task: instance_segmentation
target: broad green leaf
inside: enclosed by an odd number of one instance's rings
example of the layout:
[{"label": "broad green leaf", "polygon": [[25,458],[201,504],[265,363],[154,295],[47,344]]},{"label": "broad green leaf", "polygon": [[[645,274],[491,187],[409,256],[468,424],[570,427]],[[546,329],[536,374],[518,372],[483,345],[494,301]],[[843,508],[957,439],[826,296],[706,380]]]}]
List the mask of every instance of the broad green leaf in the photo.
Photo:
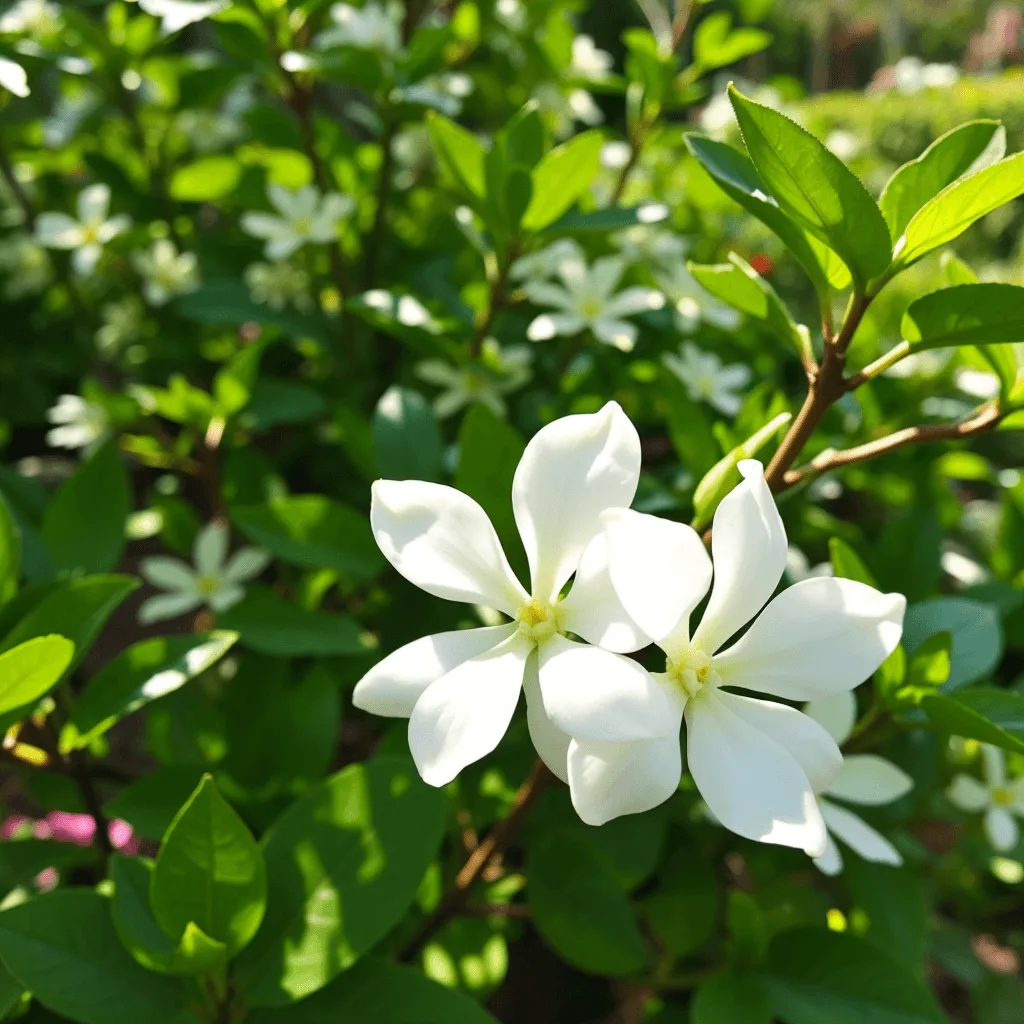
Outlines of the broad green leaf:
[{"label": "broad green leaf", "polygon": [[373,447],[375,468],[381,477],[398,480],[409,479],[435,481],[440,479],[443,455],[443,444],[437,417],[429,404],[419,393],[399,386],[394,386],[384,393],[378,403],[373,416]]},{"label": "broad green leaf", "polygon": [[411,763],[405,759],[381,758],[348,766],[309,791],[283,814],[261,841],[268,874],[268,902],[265,920],[253,943],[237,958],[236,975],[248,1006],[279,1006],[299,1000],[323,987],[381,940],[404,915],[441,841],[445,803],[444,793],[421,784]]},{"label": "broad green leaf", "polygon": [[528,231],[538,231],[548,226],[564,214],[580,196],[587,191],[600,168],[600,156],[603,143],[602,133],[588,130],[545,154],[532,172],[532,196],[522,221],[522,227]]},{"label": "broad green leaf", "polygon": [[845,541],[838,537],[831,537],[829,541],[830,560],[836,577],[851,579],[869,586],[877,587],[875,578],[856,551]]},{"label": "broad green leaf", "polygon": [[161,974],[186,975],[210,973],[228,959],[227,945],[208,938],[193,922],[189,922],[179,942],[175,944],[158,924],[150,904],[150,890],[154,865],[148,858],[113,855],[109,874],[114,885],[111,909],[114,926],[123,945],[144,968]]},{"label": "broad green leaf", "polygon": [[668,207],[660,203],[649,203],[635,207],[617,207],[585,212],[571,211],[545,229],[545,235],[552,235],[602,233],[617,231],[629,227],[659,223],[665,220],[669,215]]},{"label": "broad green leaf", "polygon": [[979,219],[1024,193],[1024,153],[1017,153],[955,182],[943,189],[914,214],[896,247],[895,265],[903,269],[935,249],[953,240]]},{"label": "broad green leaf", "polygon": [[325,414],[328,409],[327,403],[320,393],[311,387],[292,381],[274,378],[260,377],[253,385],[248,403],[237,421],[247,429],[262,432],[281,425],[307,423]]},{"label": "broad green leaf", "polygon": [[1024,991],[1021,986],[1019,976],[1015,975],[990,975],[971,991],[971,1004],[974,1011],[973,1024],[1017,1024],[1024,1019]]},{"label": "broad green leaf", "polygon": [[783,932],[772,942],[768,965],[761,978],[768,991],[774,1013],[788,1024],[909,1024],[942,1024],[944,1018],[930,993],[903,967],[869,943],[850,935],[819,928],[800,928]]},{"label": "broad green leaf", "polygon": [[739,889],[730,889],[726,895],[726,920],[729,946],[732,951],[732,958],[744,963],[758,963],[764,960],[767,949],[769,937],[768,925],[761,907],[751,894]]},{"label": "broad green leaf", "polygon": [[74,844],[51,839],[13,838],[0,843],[0,891],[7,893],[18,887],[31,887],[39,874],[49,868],[55,868],[61,871],[95,863],[95,851],[90,847],[80,847]]},{"label": "broad green leaf", "polygon": [[687,134],[685,140],[689,150],[715,182],[728,196],[772,230],[789,250],[807,273],[819,295],[826,295],[831,288],[841,289],[849,286],[850,273],[840,259],[779,207],[770,197],[749,157],[731,146],[699,135]]},{"label": "broad green leaf", "polygon": [[305,657],[320,655],[345,655],[364,654],[374,649],[376,642],[357,622],[347,616],[316,610],[310,610],[285,600],[269,587],[254,584],[247,587],[245,598],[238,604],[218,615],[218,626],[239,633],[241,645],[260,653],[283,656]]},{"label": "broad green leaf", "polygon": [[931,636],[942,631],[948,631],[952,637],[950,678],[943,687],[944,692],[955,691],[988,675],[998,663],[1003,654],[1003,637],[998,611],[987,604],[961,597],[941,597],[911,605],[908,609],[904,623],[903,643],[910,656]]},{"label": "broad green leaf", "polygon": [[272,1009],[258,1009],[246,1018],[247,1024],[339,1024],[343,1021],[368,1022],[375,1024],[496,1024],[496,1020],[469,997],[426,978],[417,970],[378,959],[367,959],[348,970],[319,992],[293,1005]]},{"label": "broad green leaf", "polygon": [[199,765],[166,765],[129,783],[103,806],[108,817],[123,819],[131,825],[135,833],[151,840],[159,841],[166,832],[181,807],[196,789],[204,772]]},{"label": "broad green leaf", "polygon": [[977,120],[956,127],[939,138],[927,148],[921,156],[901,166],[888,182],[879,199],[879,206],[888,224],[894,241],[901,236],[915,213],[929,200],[960,177],[989,165],[1005,156],[1006,134],[1000,123],[994,120]]},{"label": "broad green leaf", "polygon": [[265,504],[233,506],[230,511],[232,521],[249,540],[286,561],[310,569],[332,568],[353,580],[371,579],[383,567],[384,561],[374,540],[365,511],[359,512],[323,495],[309,494],[277,497]]},{"label": "broad green leaf", "polygon": [[670,854],[654,891],[643,897],[640,906],[643,913],[665,947],[678,957],[685,957],[703,946],[714,930],[720,915],[721,895],[720,883],[713,866],[708,859],[691,847],[678,847]]},{"label": "broad green leaf", "polygon": [[584,971],[615,976],[627,975],[643,969],[647,959],[647,950],[628,900],[620,887],[613,871],[585,837],[573,831],[556,828],[539,837],[530,849],[527,863],[528,895],[534,925],[548,944],[565,960]]},{"label": "broad green leaf", "polygon": [[956,695],[959,701],[1005,731],[1024,741],[1024,694],[1014,690],[998,689],[986,687],[966,690]]},{"label": "broad green leaf", "polygon": [[717,11],[707,16],[698,24],[693,37],[693,63],[702,70],[712,70],[726,66],[765,49],[772,40],[771,34],[760,29],[750,27],[732,28],[732,16],[726,11]]},{"label": "broad green leaf", "polygon": [[71,662],[75,648],[73,643],[61,636],[51,635],[28,640],[0,655],[0,717],[20,708],[33,705],[57,683]]},{"label": "broad green leaf", "polygon": [[885,272],[892,258],[889,230],[874,200],[854,174],[818,140],[784,115],[742,96],[733,86],[729,93],[749,155],[768,190],[783,210],[794,217],[839,255],[862,286]]},{"label": "broad green leaf", "polygon": [[166,638],[159,637],[141,641],[124,650],[92,677],[78,697],[72,710],[73,734],[67,737],[68,749],[81,749],[125,716],[133,713],[152,701],[171,693],[215,664],[238,639],[237,634],[223,631]]},{"label": "broad green leaf", "polygon": [[426,125],[436,152],[440,160],[465,192],[471,197],[481,198],[485,195],[484,172],[485,150],[474,134],[439,114],[434,113],[427,116]]},{"label": "broad green leaf", "polygon": [[951,287],[923,296],[912,303],[903,317],[901,329],[902,335],[913,351],[970,344],[985,345],[1024,341],[1024,287],[997,283],[976,283]]},{"label": "broad green leaf", "polygon": [[919,705],[930,720],[950,734],[980,741],[1017,753],[1024,753],[1024,740],[1004,730],[962,700],[960,696],[949,696],[942,694],[925,695]]},{"label": "broad green leaf", "polygon": [[174,1022],[185,1009],[187,993],[181,982],[150,973],[137,964],[120,943],[112,921],[109,900],[91,889],[63,889],[29,900],[0,913],[0,955],[9,971],[48,1009],[79,1024],[137,1024],[141,1021]]},{"label": "broad green leaf", "polygon": [[24,987],[0,962],[0,1019],[8,1019],[9,1015],[21,1004],[23,999],[27,997]]},{"label": "broad green leaf", "polygon": [[[842,872],[854,905],[866,917],[866,931],[858,931],[862,936],[902,964],[917,976],[921,978],[928,944],[930,907],[924,883],[913,868],[871,863],[858,857],[847,859]],[[865,926],[862,921],[858,927],[862,930]]]},{"label": "broad green leaf", "polygon": [[206,776],[171,825],[164,839],[151,876],[150,903],[157,922],[168,937],[178,944],[191,921],[209,937],[224,944],[232,954],[246,946],[258,929],[266,907],[267,889],[265,868],[259,847],[244,822],[219,794],[211,778]]},{"label": "broad green leaf", "polygon": [[109,572],[117,566],[125,545],[125,521],[132,507],[128,475],[115,444],[112,440],[79,465],[76,471],[60,488],[47,508],[42,527],[42,534],[55,569],[59,572],[83,571],[90,573]]},{"label": "broad green leaf", "polygon": [[21,571],[21,542],[18,527],[2,493],[0,493],[0,606],[4,606],[13,599],[17,592]]},{"label": "broad green leaf", "polygon": [[176,170],[170,180],[168,191],[172,199],[184,202],[206,202],[222,198],[233,192],[240,179],[242,171],[242,164],[232,156],[216,155],[201,158]]},{"label": "broad green leaf", "polygon": [[692,1004],[690,1020],[692,1024],[771,1024],[773,1017],[767,993],[758,979],[751,975],[729,968],[703,982],[697,987]]}]

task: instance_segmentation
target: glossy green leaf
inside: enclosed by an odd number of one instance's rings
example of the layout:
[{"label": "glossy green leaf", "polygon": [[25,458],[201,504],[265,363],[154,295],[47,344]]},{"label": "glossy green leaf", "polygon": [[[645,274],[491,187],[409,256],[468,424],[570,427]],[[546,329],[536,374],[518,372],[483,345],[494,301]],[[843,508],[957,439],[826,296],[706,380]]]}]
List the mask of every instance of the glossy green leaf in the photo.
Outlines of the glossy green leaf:
[{"label": "glossy green leaf", "polygon": [[50,635],[29,640],[0,655],[0,715],[6,715],[17,709],[34,704],[58,682],[71,662],[75,648],[73,643],[62,636]]},{"label": "glossy green leaf", "polygon": [[786,116],[742,96],[733,86],[729,93],[749,155],[768,190],[781,207],[838,254],[862,285],[885,272],[891,260],[891,245],[888,227],[875,202],[856,176],[820,142]]},{"label": "glossy green leaf", "polygon": [[716,11],[703,19],[698,25],[693,36],[693,57],[696,67],[705,70],[713,70],[736,62],[746,57],[764,50],[772,40],[771,34],[763,30],[751,27],[732,28],[732,17],[727,11]]},{"label": "glossy green leaf", "polygon": [[0,606],[6,605],[16,595],[21,572],[21,542],[18,528],[14,518],[2,493],[0,493]]},{"label": "glossy green leaf", "polygon": [[474,134],[437,113],[428,116],[426,123],[435,150],[440,160],[464,191],[471,196],[482,198],[485,192],[484,173],[485,150]]},{"label": "glossy green leaf", "polygon": [[185,202],[206,202],[222,198],[232,193],[239,181],[242,171],[242,166],[238,160],[225,154],[201,158],[177,169],[169,181],[168,192],[172,199]]},{"label": "glossy green leaf", "polygon": [[729,969],[702,982],[696,989],[692,1005],[690,1020],[693,1024],[771,1024],[773,1017],[767,993],[757,978],[734,969]]},{"label": "glossy green leaf", "polygon": [[440,479],[443,454],[442,439],[437,417],[429,404],[418,392],[396,386],[386,391],[377,404],[373,418],[373,443],[374,461],[377,472],[383,478],[399,480],[410,479],[433,481]]},{"label": "glossy green leaf", "polygon": [[266,906],[267,888],[265,868],[259,847],[242,819],[219,794],[211,778],[206,776],[171,825],[164,839],[151,877],[150,902],[156,920],[166,935],[178,944],[191,921],[209,937],[226,945],[231,954],[243,949],[257,932]]},{"label": "glossy green leaf", "polygon": [[925,883],[912,866],[897,867],[869,862],[856,857],[846,859],[843,874],[854,905],[866,917],[866,930],[860,934],[919,977],[923,976],[924,961],[928,945],[930,906]]},{"label": "glossy green leaf", "polygon": [[971,344],[984,345],[1024,341],[1024,287],[997,283],[962,284],[931,293],[913,301],[902,320],[902,335],[914,351],[944,347]]},{"label": "glossy green leaf", "polygon": [[949,734],[983,742],[1017,753],[1024,753],[1024,740],[1002,729],[957,696],[949,696],[942,694],[924,695],[919,705],[929,719]]},{"label": "glossy green leaf", "polygon": [[236,962],[236,973],[248,1005],[279,1006],[299,1000],[324,986],[380,941],[405,913],[441,841],[445,801],[444,794],[423,784],[406,759],[380,758],[343,769],[306,793],[283,814],[262,840],[269,886],[266,918],[256,938]]},{"label": "glossy green leaf", "polygon": [[522,227],[528,231],[540,231],[561,217],[590,186],[599,171],[603,137],[599,131],[586,131],[546,153],[532,172],[532,196],[522,220]]},{"label": "glossy green leaf", "polygon": [[907,611],[904,624],[903,644],[911,656],[930,636],[942,631],[948,631],[952,637],[950,677],[942,690],[949,692],[986,677],[999,662],[1003,651],[1003,636],[998,611],[989,605],[966,598],[956,597],[941,597],[911,605]]}]

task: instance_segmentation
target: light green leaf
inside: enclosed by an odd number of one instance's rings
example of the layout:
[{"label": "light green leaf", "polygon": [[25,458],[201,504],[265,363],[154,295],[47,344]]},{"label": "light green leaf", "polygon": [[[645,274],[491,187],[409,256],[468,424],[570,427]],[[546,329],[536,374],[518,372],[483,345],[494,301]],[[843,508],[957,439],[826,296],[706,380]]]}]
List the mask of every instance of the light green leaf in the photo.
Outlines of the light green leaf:
[{"label": "light green leaf", "polygon": [[698,24],[693,37],[693,50],[694,64],[701,70],[711,70],[726,66],[765,49],[772,40],[771,33],[752,27],[742,27],[731,31],[732,17],[727,11],[717,11],[707,16]]},{"label": "light green leaf", "polygon": [[181,806],[187,801],[198,785],[203,773],[201,767],[196,765],[173,765],[160,767],[151,773],[140,777],[124,787],[103,806],[108,817],[123,819],[129,823],[136,834],[158,842],[166,832]]},{"label": "light green leaf", "polygon": [[29,640],[0,655],[0,715],[6,715],[20,708],[33,705],[58,682],[71,662],[75,648],[73,643],[61,636],[51,635]]},{"label": "light green leaf", "polygon": [[895,266],[905,268],[937,248],[953,240],[979,219],[1024,193],[1024,153],[1017,153],[955,182],[943,189],[914,214],[896,247]]},{"label": "light green leaf", "polygon": [[946,692],[955,691],[988,675],[1000,661],[1003,651],[1003,637],[998,611],[989,605],[963,597],[940,597],[911,605],[907,610],[904,625],[903,642],[908,654],[912,655],[931,635],[948,630],[952,638],[950,677],[942,689]]},{"label": "light green leaf", "polygon": [[902,335],[913,351],[970,344],[985,345],[1024,341],[1024,287],[995,283],[962,284],[931,293],[914,301],[903,317],[901,328]]},{"label": "light green leaf", "polygon": [[1017,753],[1024,753],[1024,740],[1003,730],[978,711],[971,707],[958,696],[949,696],[942,694],[928,694],[921,699],[920,706],[930,720],[950,734],[980,741]]},{"label": "light green leaf", "polygon": [[235,415],[247,406],[257,381],[261,359],[270,341],[266,335],[248,344],[235,354],[214,376],[212,392],[216,407],[217,414],[226,418]]},{"label": "light green leaf", "polygon": [[440,479],[443,454],[443,444],[437,417],[429,404],[419,393],[406,388],[395,386],[387,390],[378,402],[373,418],[373,446],[375,466],[380,477],[398,480],[411,479],[433,481]]},{"label": "light green leaf", "polygon": [[90,889],[62,889],[24,902],[0,913],[0,953],[7,968],[42,1005],[53,1012],[81,1024],[133,1024],[175,1021],[185,1008],[187,992],[181,982],[149,973],[134,961],[120,943],[112,922],[109,900]]},{"label": "light green leaf", "polygon": [[888,224],[894,241],[901,236],[915,213],[929,200],[960,177],[988,166],[1005,156],[1006,134],[1000,123],[994,120],[977,120],[959,126],[946,133],[929,146],[921,156],[901,166],[893,175],[880,196],[879,205]]},{"label": "light green leaf", "polygon": [[444,793],[421,784],[410,761],[404,759],[380,758],[345,768],[305,794],[285,812],[265,836],[262,843],[268,874],[269,891],[266,918],[252,945],[237,959],[236,974],[247,1004],[255,1006],[282,1006],[314,993],[374,946],[404,915],[441,841],[445,802]]},{"label": "light green leaf", "polygon": [[190,922],[198,926],[207,936],[226,945],[230,953],[236,953],[247,945],[258,929],[266,906],[267,888],[265,868],[259,847],[244,822],[219,794],[211,778],[206,776],[172,823],[164,839],[151,876],[150,903],[156,920],[166,935],[176,943],[180,942]]},{"label": "light green leaf", "polygon": [[21,572],[21,542],[18,527],[3,495],[0,492],[0,606],[6,605],[17,593]]},{"label": "light green leaf", "polygon": [[862,286],[885,272],[891,260],[891,244],[888,227],[875,202],[856,176],[818,140],[784,115],[742,96],[733,86],[729,93],[748,152],[762,180],[781,208],[795,218],[839,255]]},{"label": "light green leaf", "polygon": [[532,196],[522,221],[522,227],[528,231],[539,231],[555,221],[567,211],[578,198],[586,192],[600,169],[600,156],[603,144],[603,133],[594,130],[585,132],[546,153],[532,172]]},{"label": "light green leaf", "polygon": [[71,717],[74,729],[68,737],[62,737],[62,745],[69,749],[81,749],[125,716],[174,691],[212,666],[229,650],[239,636],[226,630],[175,637],[156,638],[140,641],[120,653],[90,680],[75,702]]},{"label": "light green leaf", "polygon": [[110,441],[79,465],[75,473],[60,487],[47,508],[42,527],[42,534],[55,569],[59,572],[109,572],[117,566],[125,545],[125,521],[132,507],[128,475],[114,442]]},{"label": "light green leaf", "polygon": [[757,978],[728,967],[724,972],[713,976],[697,987],[692,1004],[690,1020],[692,1024],[770,1024],[773,1018],[767,994]]},{"label": "light green leaf", "polygon": [[829,541],[830,560],[836,577],[851,579],[869,586],[878,587],[875,578],[859,555],[847,542],[838,537],[831,537]]},{"label": "light green leaf", "polygon": [[432,112],[426,119],[427,128],[439,159],[465,192],[471,197],[482,198],[485,193],[484,172],[485,150],[475,135],[441,115]]},{"label": "light green leaf", "polygon": [[232,193],[241,178],[242,164],[233,157],[225,155],[216,155],[201,158],[176,170],[171,178],[168,189],[171,198],[183,202],[206,202],[222,198]]}]

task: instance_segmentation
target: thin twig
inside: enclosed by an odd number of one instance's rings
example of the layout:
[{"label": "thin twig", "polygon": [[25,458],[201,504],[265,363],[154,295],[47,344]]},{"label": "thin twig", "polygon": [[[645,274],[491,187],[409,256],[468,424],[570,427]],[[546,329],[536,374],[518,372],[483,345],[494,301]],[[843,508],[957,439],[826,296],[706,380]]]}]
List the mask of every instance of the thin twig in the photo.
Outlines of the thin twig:
[{"label": "thin twig", "polygon": [[16,175],[5,148],[0,143],[0,173],[7,184],[18,205],[21,209],[27,226],[30,232],[34,231],[36,214],[32,203]]}]

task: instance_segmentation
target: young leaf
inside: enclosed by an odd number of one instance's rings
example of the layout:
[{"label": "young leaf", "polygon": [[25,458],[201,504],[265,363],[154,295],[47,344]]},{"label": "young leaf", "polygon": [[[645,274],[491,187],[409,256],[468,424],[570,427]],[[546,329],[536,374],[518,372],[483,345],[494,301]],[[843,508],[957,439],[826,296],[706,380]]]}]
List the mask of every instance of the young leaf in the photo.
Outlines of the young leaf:
[{"label": "young leaf", "polygon": [[752,27],[742,27],[731,31],[732,17],[727,11],[717,11],[707,16],[698,24],[693,37],[693,47],[694,65],[703,70],[713,70],[733,63],[765,49],[772,40],[771,33]]},{"label": "young leaf", "polygon": [[0,716],[34,704],[58,682],[71,662],[75,648],[73,643],[61,636],[51,635],[29,640],[0,655]]},{"label": "young leaf", "polygon": [[1006,131],[997,120],[977,120],[959,126],[946,133],[929,146],[922,155],[900,167],[888,182],[879,199],[879,206],[888,224],[894,241],[901,236],[915,213],[929,200],[960,177],[988,166],[1005,156]]},{"label": "young leaf", "polygon": [[444,794],[423,785],[406,759],[379,758],[347,767],[310,790],[282,815],[262,840],[269,885],[267,913],[258,935],[236,962],[236,974],[248,1006],[283,1006],[319,990],[376,944],[405,913],[441,841],[445,803]]},{"label": "young leaf", "polygon": [[545,154],[532,172],[532,196],[522,220],[522,227],[528,231],[540,231],[562,216],[589,187],[600,168],[600,156],[603,143],[602,133],[588,130]]},{"label": "young leaf", "polygon": [[695,992],[690,1019],[691,1024],[736,1024],[741,1021],[745,1024],[771,1024],[773,1017],[768,997],[763,987],[756,977],[742,973],[733,968],[727,968],[724,972],[713,976],[699,985]]},{"label": "young leaf", "polygon": [[201,158],[178,168],[171,177],[168,187],[168,192],[171,198],[183,202],[207,202],[225,197],[234,191],[241,177],[242,165],[235,157],[224,155],[215,155]]},{"label": "young leaf", "polygon": [[884,273],[891,261],[892,253],[888,227],[875,202],[856,176],[818,140],[784,115],[746,98],[730,85],[729,94],[750,156],[761,178],[782,209],[794,217],[838,254],[861,286]]},{"label": "young leaf", "polygon": [[470,198],[482,199],[485,193],[484,172],[485,150],[474,134],[439,114],[431,113],[426,119],[426,126],[439,159]]},{"label": "young leaf", "polygon": [[55,569],[59,572],[81,571],[94,573],[111,571],[118,565],[125,542],[125,521],[132,508],[128,476],[115,444],[112,440],[79,465],[76,471],[58,490],[48,507],[43,521],[42,534]]},{"label": "young leaf", "polygon": [[958,697],[941,694],[928,694],[921,699],[920,706],[930,720],[950,734],[976,740],[1017,753],[1024,753],[1024,740],[1004,730]]},{"label": "young leaf", "polygon": [[17,591],[21,573],[21,542],[17,525],[4,497],[0,493],[0,606],[4,606],[13,599]]},{"label": "young leaf", "polygon": [[443,455],[442,438],[437,418],[431,407],[419,393],[399,386],[394,386],[384,393],[378,403],[373,416],[373,446],[375,466],[380,477],[399,480],[408,479],[435,481],[440,478]]},{"label": "young leaf", "polygon": [[912,655],[931,635],[947,630],[952,636],[950,676],[943,688],[947,692],[959,689],[988,675],[1001,659],[1003,651],[1003,636],[998,613],[992,606],[963,597],[941,597],[911,605],[908,609],[904,623],[903,642],[908,654]]},{"label": "young leaf", "polygon": [[854,549],[849,544],[838,537],[832,537],[829,541],[830,560],[836,577],[851,579],[869,586],[878,587],[875,579],[866,565]]},{"label": "young leaf", "polygon": [[914,301],[903,317],[901,328],[902,335],[914,351],[934,348],[971,344],[984,345],[1024,341],[1024,287],[997,283],[962,284],[931,293]]},{"label": "young leaf", "polygon": [[905,268],[937,248],[953,240],[979,219],[1024,193],[1024,153],[1017,153],[953,183],[937,194],[915,213],[896,245],[894,265],[900,269]]},{"label": "young leaf", "polygon": [[266,873],[260,850],[244,822],[219,794],[211,778],[206,776],[173,822],[164,838],[151,878],[150,901],[155,918],[166,935],[176,943],[180,942],[190,922],[198,926],[207,936],[226,945],[230,953],[235,953],[246,946],[258,930],[266,905]]}]

